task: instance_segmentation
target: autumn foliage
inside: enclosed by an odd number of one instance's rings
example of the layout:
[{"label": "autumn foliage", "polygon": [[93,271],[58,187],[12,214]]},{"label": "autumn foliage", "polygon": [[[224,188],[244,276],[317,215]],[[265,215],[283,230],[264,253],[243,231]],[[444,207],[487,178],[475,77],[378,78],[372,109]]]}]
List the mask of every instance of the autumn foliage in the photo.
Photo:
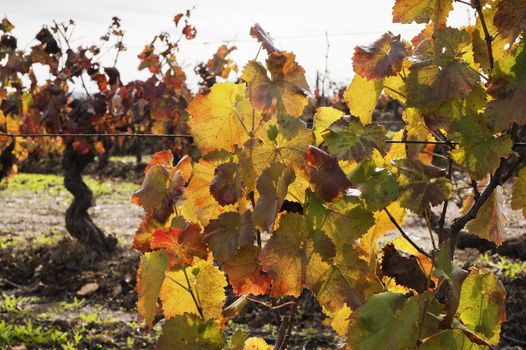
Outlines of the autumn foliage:
[{"label": "autumn foliage", "polygon": [[[280,330],[292,327],[295,305],[307,289],[316,296],[329,323],[351,349],[481,349],[498,344],[501,322],[505,320],[505,289],[492,273],[473,269],[465,271],[452,262],[457,236],[464,229],[499,244],[504,240],[502,202],[498,186],[518,175],[512,193],[512,207],[525,210],[525,149],[518,148],[526,121],[521,102],[526,91],[524,25],[526,9],[519,1],[471,1],[478,18],[474,26],[455,28],[446,26],[452,0],[426,1],[396,0],[393,10],[394,22],[426,24],[422,32],[408,43],[390,31],[368,46],[357,47],[353,56],[354,78],[343,97],[352,115],[331,107],[319,107],[312,117],[312,129],[304,122],[309,90],[304,73],[292,52],[278,50],[267,33],[257,24],[250,31],[267,53],[265,61],[250,61],[244,66],[239,83],[218,83],[194,98],[188,107],[190,129],[202,157],[196,159],[185,158],[174,165],[171,159],[154,160],[141,187],[132,200],[145,208],[146,216],[136,236],[135,247],[143,251],[139,275],[139,313],[149,327],[160,313],[166,320],[157,348],[222,349],[226,341],[222,330],[227,318],[239,313],[247,302],[258,302],[258,296],[269,296],[284,311]],[[405,128],[390,137],[383,126],[372,123],[372,112],[382,92],[403,104]],[[453,168],[475,186],[458,218],[447,224],[445,219],[453,190]],[[421,216],[428,225],[433,248],[429,251],[415,244],[400,226],[409,211]],[[238,333],[227,343],[229,349],[269,349],[265,341]],[[238,298],[232,305],[224,305],[227,283]],[[382,237],[392,229],[402,235],[386,245]],[[275,349],[287,347],[287,332],[277,336]]]}]

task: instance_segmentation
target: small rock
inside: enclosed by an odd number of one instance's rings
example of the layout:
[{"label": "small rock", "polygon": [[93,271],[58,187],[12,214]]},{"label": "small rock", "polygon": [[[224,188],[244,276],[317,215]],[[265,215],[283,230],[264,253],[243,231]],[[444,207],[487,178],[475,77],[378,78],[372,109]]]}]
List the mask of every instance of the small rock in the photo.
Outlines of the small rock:
[{"label": "small rock", "polygon": [[93,294],[99,289],[99,285],[95,282],[91,282],[93,283],[88,283],[82,286],[76,293],[79,296],[83,296],[83,297],[87,296],[91,296]]}]

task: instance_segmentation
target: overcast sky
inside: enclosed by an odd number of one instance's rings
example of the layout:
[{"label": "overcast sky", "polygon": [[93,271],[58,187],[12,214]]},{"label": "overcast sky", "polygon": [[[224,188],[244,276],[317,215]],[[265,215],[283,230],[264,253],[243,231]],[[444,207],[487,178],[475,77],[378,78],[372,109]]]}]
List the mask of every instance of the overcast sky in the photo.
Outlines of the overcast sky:
[{"label": "overcast sky", "polygon": [[[128,49],[119,60],[117,65],[125,82],[133,79],[146,77],[146,73],[137,71],[138,62],[137,55],[156,33],[163,31],[175,34],[174,15],[195,6],[190,22],[198,29],[197,37],[193,40],[182,44],[178,58],[188,73],[191,85],[195,87],[196,77],[191,73],[193,65],[209,59],[223,40],[234,40],[238,50],[231,55],[241,67],[250,59],[254,57],[259,47],[256,41],[249,36],[249,28],[256,22],[271,34],[279,48],[294,52],[299,63],[306,69],[309,82],[313,84],[317,70],[324,71],[327,42],[324,32],[327,32],[330,44],[328,66],[332,81],[347,83],[353,76],[351,60],[354,47],[372,42],[388,30],[409,40],[424,26],[415,24],[404,25],[392,24],[391,11],[394,0],[334,0],[312,1],[270,0],[260,1],[236,0],[121,0],[2,0],[2,10],[15,26],[14,34],[19,38],[19,47],[23,48],[34,44],[33,38],[43,24],[49,24],[53,19],[60,22],[72,19],[78,24],[73,37],[73,45],[88,45],[97,42],[115,15],[121,18],[123,27],[126,31],[124,42]],[[447,23],[454,26],[474,23],[473,17],[465,5],[457,4]],[[113,61],[113,57],[104,57],[108,64]]]}]

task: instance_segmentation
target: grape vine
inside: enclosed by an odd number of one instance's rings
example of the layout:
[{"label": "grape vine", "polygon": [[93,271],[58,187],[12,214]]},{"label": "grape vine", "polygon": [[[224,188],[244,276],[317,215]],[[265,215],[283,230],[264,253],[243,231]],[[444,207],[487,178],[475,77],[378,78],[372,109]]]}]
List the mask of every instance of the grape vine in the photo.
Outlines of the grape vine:
[{"label": "grape vine", "polygon": [[[250,302],[265,304],[278,313],[278,331],[273,349],[287,348],[298,302],[307,289],[315,295],[332,327],[354,349],[483,349],[498,344],[501,322],[505,320],[505,290],[493,273],[476,269],[464,270],[452,262],[459,233],[466,230],[498,244],[503,243],[505,218],[499,186],[516,177],[511,206],[526,211],[525,174],[526,155],[519,142],[524,141],[526,119],[522,105],[526,89],[524,28],[526,8],[521,1],[497,0],[462,2],[476,11],[476,25],[454,29],[446,25],[453,0],[397,0],[393,8],[393,22],[427,24],[410,43],[389,31],[371,45],[356,47],[353,58],[354,79],[342,96],[352,115],[331,106],[316,108],[311,128],[304,122],[309,90],[304,71],[292,53],[279,50],[258,24],[249,31],[267,53],[265,62],[253,60],[244,65],[239,83],[217,83],[191,101],[187,109],[192,136],[201,152],[199,160],[186,157],[174,165],[170,153],[158,152],[150,164],[142,187],[131,199],[144,208],[146,215],[136,235],[134,246],[143,252],[138,275],[138,313],[151,328],[160,313],[166,320],[156,349],[222,349],[225,345],[224,322]],[[385,127],[372,122],[372,112],[382,93],[402,103],[405,127],[390,138],[401,143],[389,145]],[[448,203],[453,193],[453,176],[465,178],[473,189],[458,217],[447,223]],[[423,218],[428,227],[431,250],[418,246],[401,225],[409,210]],[[225,347],[231,349],[270,349],[263,339],[235,333]],[[238,300],[225,307],[225,286],[230,285]],[[386,244],[382,239],[390,229],[399,232],[401,236]],[[271,306],[262,300],[262,295],[275,300]]]}]

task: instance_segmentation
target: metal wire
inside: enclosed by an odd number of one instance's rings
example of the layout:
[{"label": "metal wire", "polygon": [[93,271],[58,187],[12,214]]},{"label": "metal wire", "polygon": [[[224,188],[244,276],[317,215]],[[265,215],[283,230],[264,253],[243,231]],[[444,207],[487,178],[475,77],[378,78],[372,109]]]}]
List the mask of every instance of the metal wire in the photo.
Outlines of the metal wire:
[{"label": "metal wire", "polygon": [[[193,138],[193,135],[183,134],[148,134],[126,133],[70,133],[72,134],[64,133],[31,133],[17,134],[0,132],[0,136],[17,138],[36,137],[34,138],[43,137],[127,137],[150,138]],[[386,140],[386,143],[391,144],[423,144],[446,145],[458,145],[458,142],[450,141],[429,141],[407,140]],[[526,146],[526,142],[514,142],[512,146]]]}]

